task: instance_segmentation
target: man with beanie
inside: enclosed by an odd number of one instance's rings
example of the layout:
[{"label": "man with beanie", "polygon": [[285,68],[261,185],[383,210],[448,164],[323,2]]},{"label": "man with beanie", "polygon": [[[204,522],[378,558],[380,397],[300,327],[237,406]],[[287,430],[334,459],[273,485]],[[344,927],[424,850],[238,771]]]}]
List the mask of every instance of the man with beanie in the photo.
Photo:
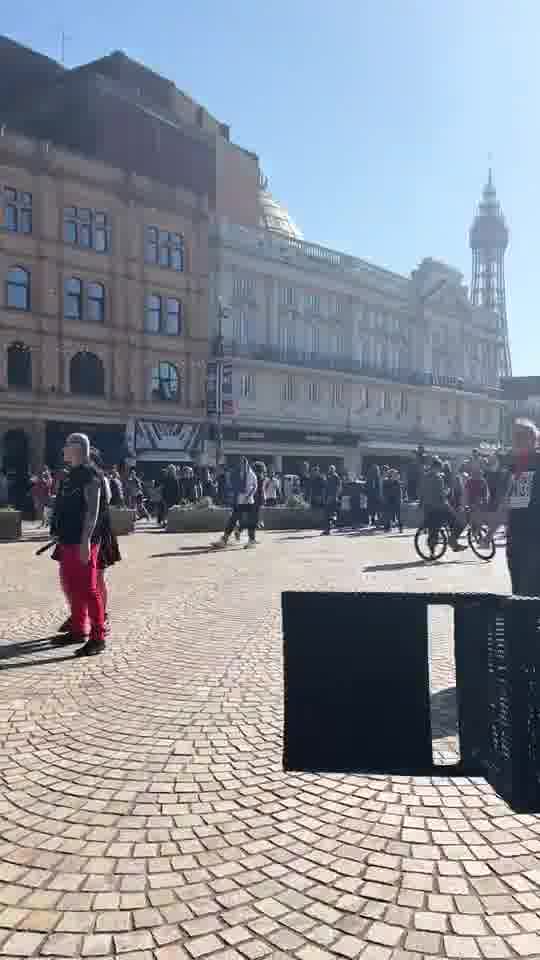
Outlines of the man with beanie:
[{"label": "man with beanie", "polygon": [[[73,433],[68,436],[64,448],[64,459],[69,468],[58,497],[55,513],[55,529],[58,541],[58,558],[60,562],[60,578],[70,606],[71,632],[55,641],[55,645],[84,644],[77,652],[76,656],[89,656],[101,653],[105,646],[105,635],[103,603],[98,584],[98,554],[107,505],[99,470],[90,460],[90,441],[84,433]],[[85,635],[87,618],[90,622],[90,636]]]}]

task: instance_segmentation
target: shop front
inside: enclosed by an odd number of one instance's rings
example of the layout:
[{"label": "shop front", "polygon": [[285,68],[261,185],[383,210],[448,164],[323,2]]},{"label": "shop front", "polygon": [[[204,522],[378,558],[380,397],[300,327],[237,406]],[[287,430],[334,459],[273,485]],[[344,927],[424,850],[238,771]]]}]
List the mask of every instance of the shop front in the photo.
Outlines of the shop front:
[{"label": "shop front", "polygon": [[300,474],[306,461],[310,466],[318,465],[325,471],[333,463],[340,472],[356,473],[359,467],[358,444],[362,437],[349,433],[326,433],[315,431],[234,426],[224,427],[223,434],[224,451],[227,465],[233,465],[241,455],[247,456],[251,461],[261,460],[281,474]]},{"label": "shop front", "polygon": [[93,447],[99,451],[106,466],[121,465],[125,460],[128,453],[125,440],[126,428],[124,423],[87,423],[79,421],[73,422],[47,421],[45,428],[45,461],[52,470],[58,468],[62,462],[62,451],[66,437],[73,432],[81,432],[87,434]]}]

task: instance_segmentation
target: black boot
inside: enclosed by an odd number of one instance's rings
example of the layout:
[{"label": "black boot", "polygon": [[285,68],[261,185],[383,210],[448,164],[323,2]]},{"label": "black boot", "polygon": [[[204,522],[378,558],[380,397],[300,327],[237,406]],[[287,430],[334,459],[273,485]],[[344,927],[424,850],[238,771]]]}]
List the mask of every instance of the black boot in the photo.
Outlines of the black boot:
[{"label": "black boot", "polygon": [[85,644],[88,639],[86,635],[69,632],[52,640],[52,647],[62,647],[72,645]]}]

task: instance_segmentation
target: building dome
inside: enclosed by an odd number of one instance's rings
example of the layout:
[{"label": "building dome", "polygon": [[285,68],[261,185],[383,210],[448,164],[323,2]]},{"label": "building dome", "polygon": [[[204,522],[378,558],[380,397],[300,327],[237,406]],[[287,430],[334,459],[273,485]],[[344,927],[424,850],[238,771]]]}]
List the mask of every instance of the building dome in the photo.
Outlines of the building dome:
[{"label": "building dome", "polygon": [[259,181],[259,223],[262,228],[299,240],[304,240],[303,235],[291,218],[287,210],[277,201],[272,196],[268,189],[268,182],[267,178],[261,175]]}]

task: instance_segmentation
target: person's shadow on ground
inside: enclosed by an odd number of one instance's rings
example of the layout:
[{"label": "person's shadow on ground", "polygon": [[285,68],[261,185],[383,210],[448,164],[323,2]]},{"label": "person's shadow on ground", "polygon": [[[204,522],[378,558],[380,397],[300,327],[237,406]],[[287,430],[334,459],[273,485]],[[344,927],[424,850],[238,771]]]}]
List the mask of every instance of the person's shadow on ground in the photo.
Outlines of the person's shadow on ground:
[{"label": "person's shadow on ground", "polygon": [[[55,634],[50,636],[28,641],[0,645],[0,673],[7,670],[41,666],[50,663],[60,663],[64,661],[73,659],[73,652],[78,649],[76,645],[66,655],[63,651],[67,648],[55,648],[50,644],[59,637]],[[54,651],[58,650],[58,655],[49,657],[32,659],[21,663],[6,663],[7,660],[15,660],[44,652]]]}]

